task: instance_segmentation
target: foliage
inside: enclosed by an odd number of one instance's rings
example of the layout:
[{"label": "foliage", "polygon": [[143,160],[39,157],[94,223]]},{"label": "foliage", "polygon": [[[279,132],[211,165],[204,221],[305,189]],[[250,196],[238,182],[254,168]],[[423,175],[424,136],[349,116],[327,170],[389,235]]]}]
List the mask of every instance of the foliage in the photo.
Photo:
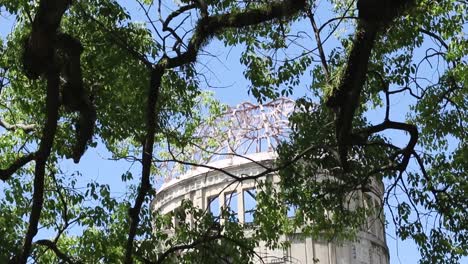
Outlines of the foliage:
[{"label": "foliage", "polygon": [[[0,14],[13,20],[11,32],[2,33],[0,40],[0,177],[0,262],[79,263],[218,263],[220,258],[229,263],[250,263],[257,257],[253,250],[262,240],[272,247],[282,247],[279,237],[300,229],[305,234],[332,240],[354,239],[370,211],[358,202],[357,192],[370,193],[369,186],[375,180],[385,182],[384,204],[401,239],[413,239],[419,247],[422,263],[455,263],[468,254],[467,118],[468,42],[466,36],[467,2],[454,0],[382,1],[388,4],[378,8],[369,1],[315,1],[311,0],[243,1],[224,0],[220,1],[129,1],[95,0],[72,1],[59,10],[66,1],[52,0],[25,1],[0,0]],[[306,95],[297,100],[296,111],[290,118],[291,131],[289,140],[277,147],[279,157],[271,171],[280,174],[279,189],[266,180],[259,183],[258,202],[253,235],[247,237],[241,224],[227,221],[221,226],[210,214],[186,201],[168,216],[152,212],[150,205],[160,178],[182,172],[204,162],[220,146],[213,138],[226,139],[226,132],[221,128],[209,139],[197,135],[202,125],[224,126],[219,118],[227,109],[207,92],[211,78],[203,69],[206,59],[218,47],[240,50],[242,69],[238,69],[249,83],[245,90],[260,102],[293,94],[307,86]],[[138,164],[138,174],[134,167],[120,176],[126,190],[117,195],[109,183],[93,180],[79,172],[67,173],[65,169],[80,126],[80,113],[67,108],[63,95],[70,86],[66,63],[58,59],[67,55],[59,43],[60,34],[70,36],[84,46],[80,57],[81,81],[97,114],[93,138],[87,142],[87,153],[104,149],[116,160]],[[29,41],[35,38],[50,41],[51,53],[39,62],[44,72],[38,80],[27,74],[26,53],[35,47]],[[295,218],[285,217],[289,205],[297,208]],[[221,219],[229,218],[227,210],[222,210]],[[325,17],[324,23],[317,26],[318,17]],[[189,154],[194,151],[200,154],[196,158]],[[54,76],[49,72],[59,69]]]}]

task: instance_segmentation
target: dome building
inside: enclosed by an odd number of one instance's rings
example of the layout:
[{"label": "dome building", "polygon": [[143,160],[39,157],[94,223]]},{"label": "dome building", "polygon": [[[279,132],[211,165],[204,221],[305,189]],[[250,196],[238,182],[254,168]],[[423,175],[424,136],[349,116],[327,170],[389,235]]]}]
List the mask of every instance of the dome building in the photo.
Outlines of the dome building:
[{"label": "dome building", "polygon": [[[191,200],[195,206],[209,211],[215,216],[219,214],[223,205],[229,207],[235,220],[246,226],[252,223],[255,216],[256,200],[256,181],[252,179],[239,181],[235,178],[261,174],[271,167],[276,157],[274,150],[278,143],[287,136],[289,128],[287,119],[294,109],[294,101],[282,98],[263,105],[255,105],[248,103],[241,104],[235,108],[229,110],[223,121],[217,123],[227,125],[220,129],[211,130],[207,128],[200,129],[211,138],[219,138],[222,142],[215,151],[211,151],[212,155],[205,156],[199,161],[203,166],[196,167],[168,179],[157,191],[156,199],[152,203],[152,210],[157,210],[163,214],[168,213],[179,207],[182,200],[187,199]],[[298,233],[280,239],[289,242],[289,247],[282,249],[270,249],[261,242],[256,249],[256,253],[261,259],[258,263],[289,263],[304,264],[308,263],[331,264],[389,264],[388,249],[386,243],[383,221],[377,221],[373,216],[358,234],[357,240],[338,244],[308,237]],[[382,182],[373,181],[372,186],[375,194],[360,194],[362,202],[372,208],[381,208],[381,200],[384,189]],[[280,179],[277,175],[265,173],[264,177],[269,177],[274,183],[278,183]],[[293,217],[294,212],[290,209],[288,216]],[[193,154],[197,157],[202,156]]]}]

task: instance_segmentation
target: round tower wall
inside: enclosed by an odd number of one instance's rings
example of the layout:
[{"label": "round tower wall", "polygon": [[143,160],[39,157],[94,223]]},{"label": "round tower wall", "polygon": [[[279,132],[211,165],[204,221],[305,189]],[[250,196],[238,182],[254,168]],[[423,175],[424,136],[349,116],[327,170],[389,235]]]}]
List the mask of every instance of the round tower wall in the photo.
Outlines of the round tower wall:
[{"label": "round tower wall", "polygon": [[[152,209],[164,214],[168,213],[178,208],[183,199],[188,199],[192,201],[194,206],[210,211],[210,203],[217,199],[215,206],[220,207],[235,198],[235,205],[233,209],[237,214],[238,221],[243,224],[248,224],[252,219],[251,212],[246,211],[246,200],[251,199],[248,191],[255,190],[256,182],[252,180],[237,181],[228,174],[242,177],[256,175],[263,172],[266,167],[271,167],[276,157],[275,152],[264,152],[246,155],[245,157],[236,156],[210,163],[192,170],[164,184],[157,192],[156,198],[152,203]],[[337,244],[305,237],[299,233],[280,239],[289,241],[291,246],[286,249],[270,249],[261,242],[255,250],[265,263],[310,263],[343,264],[389,264],[388,250],[386,244],[383,217],[370,217],[359,234],[357,241]],[[381,195],[383,191],[383,184],[378,181],[373,181],[372,186],[374,190],[372,194],[359,194],[364,205],[381,211]],[[279,177],[273,174],[265,177],[272,177],[273,182],[278,183]]]}]

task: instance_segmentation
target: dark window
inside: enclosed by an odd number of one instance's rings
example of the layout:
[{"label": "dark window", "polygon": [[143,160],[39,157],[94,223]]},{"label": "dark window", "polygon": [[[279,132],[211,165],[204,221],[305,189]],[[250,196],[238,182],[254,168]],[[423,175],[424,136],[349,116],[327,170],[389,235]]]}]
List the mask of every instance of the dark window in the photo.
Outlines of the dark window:
[{"label": "dark window", "polygon": [[231,193],[226,193],[225,196],[225,205],[226,207],[229,211],[229,221],[236,222],[238,221],[238,194],[237,192],[233,192]]},{"label": "dark window", "polygon": [[254,215],[256,207],[256,190],[254,189],[245,189],[247,190],[243,190],[244,212],[244,223],[252,223],[254,219]]}]

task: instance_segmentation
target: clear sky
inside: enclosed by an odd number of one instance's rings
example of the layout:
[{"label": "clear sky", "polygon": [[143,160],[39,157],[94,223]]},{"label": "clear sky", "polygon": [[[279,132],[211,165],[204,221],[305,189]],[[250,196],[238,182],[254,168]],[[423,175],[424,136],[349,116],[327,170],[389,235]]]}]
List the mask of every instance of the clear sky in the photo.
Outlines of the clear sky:
[{"label": "clear sky", "polygon": [[[239,60],[242,47],[226,48],[218,41],[215,41],[204,49],[217,56],[200,56],[199,70],[205,74],[210,83],[211,87],[205,87],[206,89],[214,91],[216,97],[222,102],[231,105],[235,105],[243,101],[254,101],[253,97],[248,95],[247,90],[249,83],[243,76],[244,67],[240,64]],[[133,165],[126,162],[117,162],[109,160],[111,156],[101,142],[96,149],[89,150],[82,159],[80,164],[76,165],[69,161],[63,162],[64,170],[70,172],[77,170],[81,171],[85,181],[92,179],[96,180],[102,183],[107,183],[111,186],[111,190],[114,195],[118,197],[124,193],[125,186],[121,183],[120,176],[128,170],[131,170],[135,176],[139,176],[141,167],[137,164]],[[391,264],[409,264],[416,263],[419,258],[419,254],[415,245],[412,241],[401,241],[397,239],[392,225],[387,226],[387,242],[389,247],[390,253]],[[391,114],[403,118],[409,103],[404,95],[393,102],[392,109],[398,109]],[[5,17],[3,11],[0,20],[0,36],[4,37],[11,29],[14,17]],[[307,88],[311,80],[311,76],[304,76],[302,82],[292,96],[294,98],[300,97],[308,93]],[[146,21],[136,4],[129,4],[134,1],[119,1],[126,4],[128,10],[132,13],[137,20]],[[383,113],[381,110],[368,117],[376,122],[382,121]],[[394,133],[389,135],[403,144],[407,139],[404,135]],[[319,21],[330,14],[317,14]],[[329,47],[336,44],[332,39],[325,48]],[[305,29],[309,25],[304,25]]]}]

